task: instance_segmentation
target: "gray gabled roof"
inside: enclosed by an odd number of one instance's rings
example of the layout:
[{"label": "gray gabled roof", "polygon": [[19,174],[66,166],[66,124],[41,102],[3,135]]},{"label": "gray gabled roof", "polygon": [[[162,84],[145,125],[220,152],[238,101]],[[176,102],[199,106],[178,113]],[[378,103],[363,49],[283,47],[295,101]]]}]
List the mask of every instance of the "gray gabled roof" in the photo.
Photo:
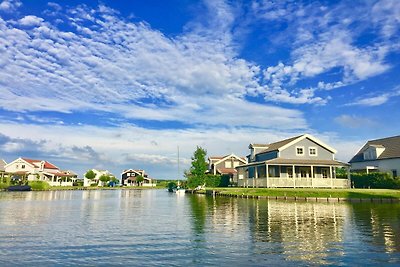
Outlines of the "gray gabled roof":
[{"label": "gray gabled roof", "polygon": [[379,160],[381,159],[400,158],[400,136],[392,136],[394,137],[389,137],[381,139],[371,140],[366,143],[349,162],[351,163],[354,162],[359,162],[364,161],[364,157],[363,154],[366,149],[371,146],[378,147],[384,147],[385,149],[382,153],[377,159]]},{"label": "gray gabled roof", "polygon": [[273,143],[265,145],[268,147],[266,149],[261,151],[258,153],[256,154],[261,154],[273,151],[275,151],[302,136],[303,135],[297,136],[283,140]]}]

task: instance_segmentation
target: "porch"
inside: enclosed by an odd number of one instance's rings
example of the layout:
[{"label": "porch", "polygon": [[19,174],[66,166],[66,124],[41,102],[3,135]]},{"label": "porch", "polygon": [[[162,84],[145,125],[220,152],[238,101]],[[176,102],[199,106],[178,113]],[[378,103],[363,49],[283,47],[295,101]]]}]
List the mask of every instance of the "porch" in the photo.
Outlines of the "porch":
[{"label": "porch", "polygon": [[349,171],[347,178],[337,178],[336,175],[335,168],[344,166],[348,168],[348,166],[336,161],[331,161],[330,164],[318,164],[314,165],[298,164],[294,164],[290,165],[286,164],[271,164],[267,161],[256,164],[249,164],[246,166],[241,166],[237,168],[238,172],[238,186],[245,187],[287,188],[350,188],[350,182]]}]

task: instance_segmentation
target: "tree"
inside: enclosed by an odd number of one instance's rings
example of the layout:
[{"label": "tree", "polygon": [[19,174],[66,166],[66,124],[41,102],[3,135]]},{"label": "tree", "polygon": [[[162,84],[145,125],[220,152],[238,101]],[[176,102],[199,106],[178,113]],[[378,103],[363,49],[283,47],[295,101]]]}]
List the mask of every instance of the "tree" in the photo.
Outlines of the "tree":
[{"label": "tree", "polygon": [[189,171],[189,172],[184,173],[187,178],[189,188],[193,188],[204,184],[206,175],[205,173],[207,169],[207,165],[206,158],[207,151],[201,147],[197,146],[197,148],[194,153],[192,157],[191,167]]},{"label": "tree", "polygon": [[111,177],[108,175],[102,174],[104,175],[101,175],[99,179],[102,183],[103,186],[107,184],[107,182],[111,180]]},{"label": "tree", "polygon": [[144,179],[143,176],[139,175],[137,176],[136,177],[136,181],[139,186],[143,183]]},{"label": "tree", "polygon": [[85,178],[92,180],[96,177],[96,174],[92,171],[94,170],[88,170],[85,175]]}]

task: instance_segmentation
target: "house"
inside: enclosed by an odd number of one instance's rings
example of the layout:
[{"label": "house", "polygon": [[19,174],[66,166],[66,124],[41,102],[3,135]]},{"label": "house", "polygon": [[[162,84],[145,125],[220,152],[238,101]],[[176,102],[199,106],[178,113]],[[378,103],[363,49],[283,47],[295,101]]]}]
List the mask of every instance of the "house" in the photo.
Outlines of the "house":
[{"label": "house", "polygon": [[3,182],[3,179],[6,173],[5,170],[4,166],[7,164],[3,159],[0,159],[0,183]]},{"label": "house", "polygon": [[400,177],[400,136],[394,136],[390,137],[368,141],[354,156],[349,162],[351,165],[351,171],[357,172],[358,171],[366,172],[366,173],[379,171],[380,172],[387,172],[391,173],[395,177]]},{"label": "house", "polygon": [[336,150],[309,134],[305,134],[269,144],[249,144],[250,154],[248,157],[248,163],[236,167],[238,174],[238,185],[245,187],[291,187],[295,188],[299,187],[340,188],[350,188],[350,177],[344,178],[336,178],[335,167],[348,167],[348,164],[335,160]]},{"label": "house", "polygon": [[84,182],[84,186],[88,186],[92,184],[95,184],[99,186],[103,186],[106,184],[100,180],[100,177],[104,176],[102,175],[107,176],[114,177],[114,175],[110,172],[107,170],[101,170],[93,169],[91,170],[95,173],[95,177],[92,179],[94,180],[88,181],[85,177]]},{"label": "house", "polygon": [[[155,187],[156,185],[154,179],[149,178],[145,171],[143,170],[127,169],[129,170],[124,170],[121,174],[121,184],[124,186],[137,186],[142,185],[140,186]],[[139,177],[139,176],[143,177],[143,182],[137,182],[137,177]]]},{"label": "house", "polygon": [[221,156],[213,156],[208,158],[208,169],[207,173],[214,175],[228,175],[230,178],[230,182],[233,183],[237,183],[237,171],[235,168],[241,165],[246,164],[247,164],[247,159],[242,157],[239,157],[233,154],[229,154],[231,155]]},{"label": "house", "polygon": [[72,186],[75,179],[76,181],[76,174],[70,171],[63,171],[53,164],[47,161],[24,158],[20,157],[4,166],[5,172],[12,174],[12,175],[27,179],[29,181],[44,181],[48,182],[52,186]]}]

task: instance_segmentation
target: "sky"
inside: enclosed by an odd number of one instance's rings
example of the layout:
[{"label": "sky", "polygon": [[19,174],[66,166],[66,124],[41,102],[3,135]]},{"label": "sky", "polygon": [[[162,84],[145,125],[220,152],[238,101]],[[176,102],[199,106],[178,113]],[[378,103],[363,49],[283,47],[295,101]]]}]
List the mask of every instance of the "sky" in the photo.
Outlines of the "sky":
[{"label": "sky", "polygon": [[[234,1],[212,0],[83,1],[34,1],[0,0],[0,157],[9,162],[19,157],[47,160],[61,168],[73,170],[81,176],[90,168],[107,169],[119,177],[123,169],[144,169],[152,178],[165,179],[183,178],[182,171],[189,168],[192,155],[197,145],[205,148],[209,156],[221,156],[233,153],[239,156],[247,156],[249,143],[269,143],[302,134],[309,133],[338,150],[337,159],[347,162],[366,141],[400,134],[400,0],[322,1],[283,1],[252,0]],[[178,146],[180,164],[178,173]]]}]

